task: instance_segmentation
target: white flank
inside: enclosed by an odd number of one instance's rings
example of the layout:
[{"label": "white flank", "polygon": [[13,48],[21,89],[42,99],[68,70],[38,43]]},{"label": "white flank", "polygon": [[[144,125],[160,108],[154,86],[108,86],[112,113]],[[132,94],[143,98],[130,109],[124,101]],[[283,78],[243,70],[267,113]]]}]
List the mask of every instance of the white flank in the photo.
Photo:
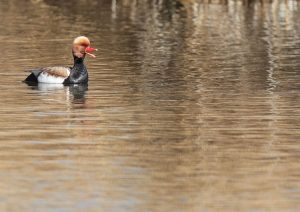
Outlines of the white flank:
[{"label": "white flank", "polygon": [[[58,84],[62,84],[67,77],[55,76],[51,75],[46,72],[42,72],[38,77],[38,82],[41,83]],[[70,72],[68,69],[68,74],[69,76]]]}]

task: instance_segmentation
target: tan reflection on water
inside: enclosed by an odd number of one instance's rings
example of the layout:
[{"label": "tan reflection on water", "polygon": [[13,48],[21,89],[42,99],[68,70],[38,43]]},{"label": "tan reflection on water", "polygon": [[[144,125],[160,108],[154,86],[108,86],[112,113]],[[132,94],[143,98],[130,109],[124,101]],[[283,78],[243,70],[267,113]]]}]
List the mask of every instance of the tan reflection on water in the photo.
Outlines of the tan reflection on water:
[{"label": "tan reflection on water", "polygon": [[[299,154],[300,150],[300,97],[299,91],[300,61],[300,5],[298,1],[253,2],[249,1],[213,1],[209,4],[205,1],[107,1],[81,1],[59,2],[51,0],[27,1],[4,1],[0,3],[1,20],[0,27],[1,74],[0,83],[0,211],[41,211],[54,209],[64,211],[189,211],[300,210]],[[77,86],[68,87],[48,85],[31,86],[21,83],[30,68],[71,63],[70,44],[73,38],[80,34],[84,34],[90,37],[94,45],[100,50],[96,59],[87,59],[90,76],[89,87]]]}]

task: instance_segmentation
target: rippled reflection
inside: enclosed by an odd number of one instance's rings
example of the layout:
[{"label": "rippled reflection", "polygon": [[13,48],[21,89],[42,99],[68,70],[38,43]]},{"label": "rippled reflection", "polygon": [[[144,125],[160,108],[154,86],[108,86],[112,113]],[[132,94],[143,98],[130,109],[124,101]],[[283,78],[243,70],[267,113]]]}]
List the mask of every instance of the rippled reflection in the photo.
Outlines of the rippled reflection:
[{"label": "rippled reflection", "polygon": [[[136,211],[192,211],[215,210],[228,211],[261,210],[295,210],[299,209],[300,187],[299,179],[300,100],[299,96],[300,46],[300,1],[284,0],[263,1],[202,0],[152,0],[127,0],[71,1],[33,0],[29,1],[3,0],[0,4],[1,19],[0,28],[0,51],[4,54],[0,58],[1,65],[0,92],[0,210],[17,211],[47,210]],[[90,80],[88,86],[28,85],[20,82],[29,74],[25,71],[39,67],[59,65],[72,66],[71,41],[80,34],[87,35],[99,50],[96,59],[86,59]]]},{"label": "rippled reflection", "polygon": [[[66,86],[62,84],[51,84],[41,83],[37,84],[35,83],[27,82],[24,84],[27,84],[29,89],[35,90],[39,91],[39,94],[47,96],[48,95],[64,95],[69,98],[66,98],[66,103],[72,102],[73,103],[77,103],[84,104],[86,91],[88,90],[88,84],[80,84],[70,85]],[[70,94],[72,97],[72,99],[70,99]]]}]

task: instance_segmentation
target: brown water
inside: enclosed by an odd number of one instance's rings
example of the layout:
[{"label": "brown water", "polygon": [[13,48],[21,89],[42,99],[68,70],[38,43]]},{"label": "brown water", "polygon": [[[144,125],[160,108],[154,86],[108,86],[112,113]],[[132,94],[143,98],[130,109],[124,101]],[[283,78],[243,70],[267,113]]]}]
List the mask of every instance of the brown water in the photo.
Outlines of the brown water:
[{"label": "brown water", "polygon": [[[230,211],[256,210],[261,211],[289,210],[294,212],[300,209],[300,1],[274,1],[270,3],[254,3],[244,4],[240,1],[201,3],[194,1],[125,1],[60,1],[48,0],[2,0],[0,4],[0,35],[1,67],[0,90],[0,211]],[[73,38],[82,34],[87,35],[99,50],[95,59],[87,58],[90,80],[88,87],[76,86],[67,87],[50,85],[28,86],[21,82],[32,68],[55,65],[72,65],[70,48]]]}]

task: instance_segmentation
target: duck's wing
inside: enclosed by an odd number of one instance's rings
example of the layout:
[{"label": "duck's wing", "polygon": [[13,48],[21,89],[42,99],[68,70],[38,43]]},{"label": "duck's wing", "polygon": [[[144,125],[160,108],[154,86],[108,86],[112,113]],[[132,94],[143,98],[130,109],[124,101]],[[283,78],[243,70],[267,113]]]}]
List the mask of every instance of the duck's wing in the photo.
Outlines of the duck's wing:
[{"label": "duck's wing", "polygon": [[36,77],[38,82],[45,83],[63,83],[65,79],[66,79],[69,77],[71,69],[66,67],[48,67],[37,70],[32,71],[32,75],[33,73]]}]

